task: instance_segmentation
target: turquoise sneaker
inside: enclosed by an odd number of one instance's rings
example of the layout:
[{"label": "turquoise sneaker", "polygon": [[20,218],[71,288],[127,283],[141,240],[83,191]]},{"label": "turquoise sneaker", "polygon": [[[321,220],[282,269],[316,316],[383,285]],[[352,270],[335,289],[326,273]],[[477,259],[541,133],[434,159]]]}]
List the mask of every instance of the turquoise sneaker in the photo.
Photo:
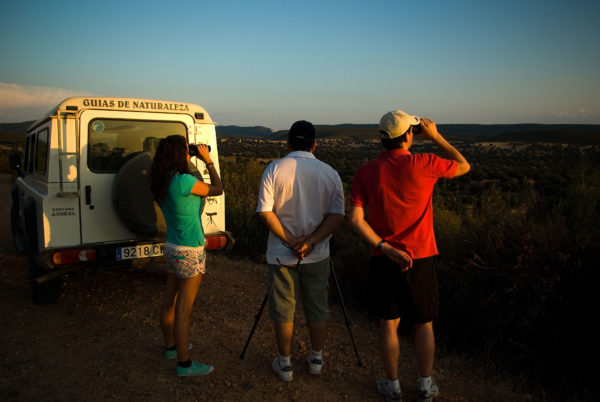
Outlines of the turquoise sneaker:
[{"label": "turquoise sneaker", "polygon": [[207,365],[194,361],[192,361],[190,367],[185,368],[178,365],[176,369],[177,376],[183,377],[186,376],[199,376],[209,374],[214,370],[213,366]]},{"label": "turquoise sneaker", "polygon": [[[175,350],[166,350],[165,355],[165,359],[172,360],[170,359],[175,359],[177,356],[177,351]],[[189,343],[188,348],[188,350],[191,350],[193,348],[193,344],[191,343]]]}]

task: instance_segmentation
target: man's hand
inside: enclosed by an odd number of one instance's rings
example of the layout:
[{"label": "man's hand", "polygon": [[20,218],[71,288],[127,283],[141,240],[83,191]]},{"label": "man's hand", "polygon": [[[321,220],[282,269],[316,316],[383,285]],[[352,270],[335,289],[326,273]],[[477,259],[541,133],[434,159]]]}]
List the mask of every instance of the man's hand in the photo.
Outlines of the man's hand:
[{"label": "man's hand", "polygon": [[435,122],[424,117],[421,121],[421,132],[417,135],[425,139],[428,139],[438,146],[445,158],[453,160],[457,162],[457,168],[455,176],[460,176],[466,174],[470,169],[470,165],[461,153],[454,147],[448,143],[438,131]]},{"label": "man's hand", "polygon": [[313,245],[309,240],[312,237],[309,235],[310,236],[305,236],[300,239],[293,247],[294,250],[298,258],[302,259],[302,260],[310,254],[314,250]]},{"label": "man's hand", "polygon": [[393,261],[399,265],[402,272],[407,271],[412,268],[413,261],[410,255],[403,251],[395,248],[388,243],[384,243],[384,244],[381,250],[389,259]]},{"label": "man's hand", "polygon": [[436,123],[432,120],[425,118],[421,118],[421,130],[419,134],[414,134],[425,139],[434,140],[440,135],[437,129]]}]

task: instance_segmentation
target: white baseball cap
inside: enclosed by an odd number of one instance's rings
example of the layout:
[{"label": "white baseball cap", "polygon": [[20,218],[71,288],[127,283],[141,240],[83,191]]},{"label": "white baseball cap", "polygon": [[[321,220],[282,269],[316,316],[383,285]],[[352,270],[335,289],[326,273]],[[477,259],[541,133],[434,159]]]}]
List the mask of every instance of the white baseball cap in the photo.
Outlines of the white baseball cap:
[{"label": "white baseball cap", "polygon": [[387,138],[391,139],[399,137],[406,133],[409,130],[410,126],[415,126],[419,125],[421,121],[420,117],[410,115],[401,110],[387,112],[380,120],[379,130],[382,138]]}]

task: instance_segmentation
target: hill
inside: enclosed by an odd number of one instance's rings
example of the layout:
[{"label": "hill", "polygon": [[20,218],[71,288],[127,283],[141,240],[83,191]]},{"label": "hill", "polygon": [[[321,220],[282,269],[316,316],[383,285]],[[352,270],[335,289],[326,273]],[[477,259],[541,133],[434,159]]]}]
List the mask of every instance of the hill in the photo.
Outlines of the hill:
[{"label": "hill", "polygon": [[23,121],[25,122],[9,123],[0,123],[0,134],[25,134],[27,130],[35,121]]},{"label": "hill", "polygon": [[226,126],[216,126],[216,135],[224,137],[239,137],[261,139],[270,138],[273,134],[273,130],[269,128],[261,126],[246,127],[231,125]]},{"label": "hill", "polygon": [[[581,145],[588,144],[600,144],[600,125],[556,125],[534,124],[503,124],[493,125],[471,124],[438,124],[438,128],[448,139],[453,140],[476,142],[539,142],[554,143],[577,144]],[[351,138],[357,140],[362,140],[376,137],[378,128],[377,124],[342,124],[338,125],[315,125],[319,138]],[[272,139],[282,140],[287,138],[287,131],[279,131],[274,133]]]},{"label": "hill", "polygon": [[[534,142],[557,143],[584,145],[600,145],[600,125],[580,124],[561,125],[557,124],[494,124],[490,125],[480,124],[438,124],[439,129],[448,139],[453,140],[476,142]],[[377,136],[377,124],[341,124],[337,125],[315,125],[319,138],[350,138],[356,140],[372,139]],[[260,139],[281,140],[287,139],[287,130],[274,131],[268,127],[260,126],[242,126],[228,125],[226,126],[216,126],[217,135],[223,137],[234,137]],[[0,135],[5,139],[24,134],[33,121],[15,123],[0,123]]]}]

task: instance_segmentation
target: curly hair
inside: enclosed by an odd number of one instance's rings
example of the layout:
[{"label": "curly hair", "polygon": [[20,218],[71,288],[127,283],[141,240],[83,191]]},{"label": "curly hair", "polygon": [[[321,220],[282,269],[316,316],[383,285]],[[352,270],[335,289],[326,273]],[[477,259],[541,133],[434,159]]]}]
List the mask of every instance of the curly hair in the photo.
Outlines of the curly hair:
[{"label": "curly hair", "polygon": [[176,174],[190,173],[187,155],[187,142],[186,138],[180,135],[171,135],[161,140],[158,145],[156,151],[151,167],[151,171],[149,176],[151,192],[155,201],[160,204],[166,196],[172,177]]}]

